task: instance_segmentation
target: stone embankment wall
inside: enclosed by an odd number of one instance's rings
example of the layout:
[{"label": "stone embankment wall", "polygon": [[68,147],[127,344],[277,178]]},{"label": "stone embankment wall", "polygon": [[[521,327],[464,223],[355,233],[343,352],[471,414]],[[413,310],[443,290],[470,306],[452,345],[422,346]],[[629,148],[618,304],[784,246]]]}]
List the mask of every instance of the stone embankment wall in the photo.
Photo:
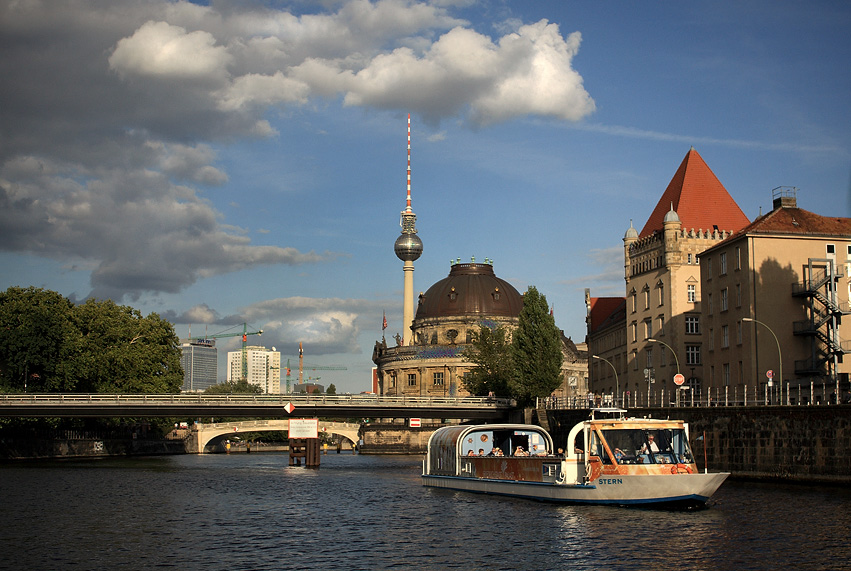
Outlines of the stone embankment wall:
[{"label": "stone embankment wall", "polygon": [[74,458],[143,455],[181,454],[185,453],[183,442],[172,440],[126,439],[37,439],[0,440],[0,458],[9,459]]},{"label": "stone embankment wall", "polygon": [[[851,483],[851,405],[825,406],[673,408],[630,409],[628,416],[681,419],[689,423],[690,436],[697,464],[702,471],[706,462],[711,471],[730,471],[733,477],[829,483]],[[549,410],[546,415],[550,430],[557,443],[564,443],[570,429],[575,423],[588,417],[588,411]],[[698,440],[705,433],[705,456],[703,440]]]},{"label": "stone embankment wall", "polygon": [[417,428],[411,428],[404,425],[385,423],[368,423],[361,428],[363,443],[359,447],[359,452],[363,454],[426,454],[428,440],[434,430],[442,424],[428,425]]}]

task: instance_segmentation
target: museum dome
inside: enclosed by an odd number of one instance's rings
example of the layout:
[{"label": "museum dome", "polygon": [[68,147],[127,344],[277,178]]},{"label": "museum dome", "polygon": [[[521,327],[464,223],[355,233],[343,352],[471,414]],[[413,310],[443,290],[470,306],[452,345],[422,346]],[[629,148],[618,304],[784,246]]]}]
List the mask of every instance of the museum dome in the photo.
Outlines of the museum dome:
[{"label": "museum dome", "polygon": [[522,296],[512,285],[496,276],[491,263],[476,263],[454,263],[448,276],[432,285],[424,294],[420,294],[415,320],[444,317],[518,317],[522,308],[523,300]]}]

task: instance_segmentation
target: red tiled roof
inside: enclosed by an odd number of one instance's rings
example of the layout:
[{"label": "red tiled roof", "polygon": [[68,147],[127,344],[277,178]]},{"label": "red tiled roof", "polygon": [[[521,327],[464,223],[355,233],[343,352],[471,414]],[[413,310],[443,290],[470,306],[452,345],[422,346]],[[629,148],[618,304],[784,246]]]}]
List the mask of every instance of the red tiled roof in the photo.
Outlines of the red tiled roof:
[{"label": "red tiled roof", "polygon": [[603,327],[611,324],[619,318],[625,320],[625,309],[626,299],[623,297],[607,297],[593,298],[590,298],[590,322],[589,333],[593,333]]},{"label": "red tiled roof", "polygon": [[847,237],[851,236],[851,218],[833,217],[822,216],[796,207],[784,207],[775,209],[751,223],[736,234],[738,236],[745,234],[790,234]]},{"label": "red tiled roof", "polygon": [[737,231],[749,224],[749,220],[694,148],[688,152],[639,235],[643,238],[663,229],[663,219],[672,206],[677,213],[684,229],[695,229],[712,230],[716,225],[719,230]]}]

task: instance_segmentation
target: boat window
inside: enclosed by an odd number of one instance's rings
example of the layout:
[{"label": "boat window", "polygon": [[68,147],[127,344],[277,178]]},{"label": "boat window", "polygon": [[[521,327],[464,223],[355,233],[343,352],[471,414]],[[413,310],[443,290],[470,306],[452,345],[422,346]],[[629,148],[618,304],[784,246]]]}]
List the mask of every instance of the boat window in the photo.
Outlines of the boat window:
[{"label": "boat window", "polygon": [[623,464],[658,463],[693,463],[693,457],[685,435],[685,429],[620,429],[618,430],[603,430],[603,436],[607,442],[618,463]]}]

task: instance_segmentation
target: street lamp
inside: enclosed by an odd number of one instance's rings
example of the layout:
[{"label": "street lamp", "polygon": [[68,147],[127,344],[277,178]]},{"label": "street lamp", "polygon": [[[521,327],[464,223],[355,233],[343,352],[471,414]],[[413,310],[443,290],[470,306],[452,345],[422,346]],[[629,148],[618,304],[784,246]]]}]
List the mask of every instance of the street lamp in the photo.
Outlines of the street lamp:
[{"label": "street lamp", "polygon": [[[612,368],[615,376],[616,384],[616,395],[620,394],[619,387],[619,383],[618,378],[617,371],[614,365],[608,360],[604,358],[597,355],[592,355],[592,357],[603,361],[609,364]],[[617,396],[616,397],[615,402],[615,406],[617,406]]]},{"label": "street lamp", "polygon": [[[658,343],[668,348],[672,353],[674,355],[677,368],[677,374],[680,375],[680,370],[678,358],[676,353],[672,347],[666,343],[660,340],[653,338],[648,338],[648,341],[654,343]],[[679,388],[677,388],[677,406],[679,406]]]},{"label": "street lamp", "polygon": [[[781,398],[782,396],[782,386],[783,382],[782,363],[782,355],[778,338],[772,329],[768,325],[763,322],[751,317],[743,317],[741,321],[748,322],[752,322],[757,323],[762,325],[767,328],[774,338],[777,346],[779,362],[779,373],[781,392]],[[773,384],[771,379],[769,379],[769,386]]]}]

